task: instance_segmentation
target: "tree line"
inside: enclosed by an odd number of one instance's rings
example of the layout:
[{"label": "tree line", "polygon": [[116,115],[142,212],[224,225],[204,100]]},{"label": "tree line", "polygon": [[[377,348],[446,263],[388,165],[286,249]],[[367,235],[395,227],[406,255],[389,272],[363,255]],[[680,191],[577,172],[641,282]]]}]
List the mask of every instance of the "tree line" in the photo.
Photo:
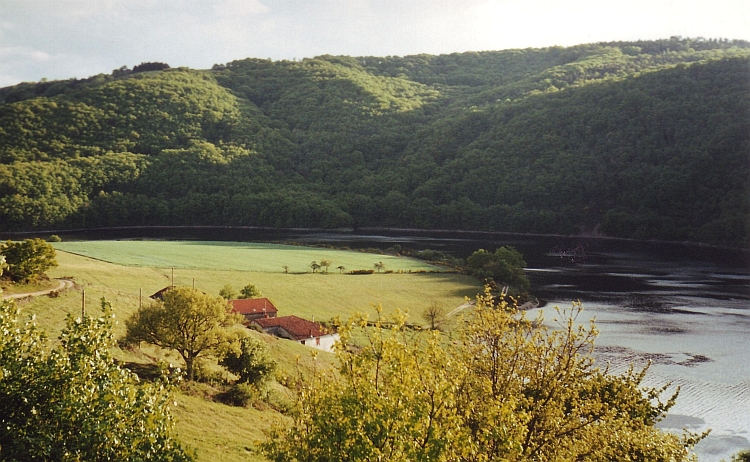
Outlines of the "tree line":
[{"label": "tree line", "polygon": [[0,231],[128,225],[184,225],[197,224],[327,228],[387,226],[551,233],[590,233],[641,239],[685,240],[746,246],[750,237],[750,171],[745,157],[750,147],[749,44],[743,41],[671,38],[667,40],[602,43],[571,47],[385,58],[324,56],[298,62],[245,59],[201,71],[179,68],[96,76],[91,79],[23,84],[0,91]]}]

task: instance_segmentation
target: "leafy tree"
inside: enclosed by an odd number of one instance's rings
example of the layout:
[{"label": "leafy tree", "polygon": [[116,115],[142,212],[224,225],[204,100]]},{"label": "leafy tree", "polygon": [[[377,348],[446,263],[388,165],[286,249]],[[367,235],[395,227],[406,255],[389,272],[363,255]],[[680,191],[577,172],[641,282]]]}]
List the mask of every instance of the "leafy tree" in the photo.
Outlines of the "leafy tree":
[{"label": "leafy tree", "polygon": [[339,269],[340,273],[344,273],[343,272],[346,268],[342,265],[340,266],[338,266],[337,269]]},{"label": "leafy tree", "polygon": [[516,249],[511,246],[505,246],[498,248],[493,254],[483,249],[476,251],[466,259],[467,273],[481,279],[485,279],[489,278],[501,285],[506,285],[514,289],[518,293],[524,293],[528,291],[530,287],[530,283],[524,273],[526,263],[522,256]]},{"label": "leafy tree", "polygon": [[285,270],[284,271],[286,275],[288,273],[288,269],[289,269],[288,265],[284,265],[281,267]]},{"label": "leafy tree", "polygon": [[276,363],[268,354],[266,346],[261,342],[249,336],[241,337],[239,351],[230,351],[220,360],[220,364],[239,377],[240,382],[256,385],[260,384],[269,377],[276,367]]},{"label": "leafy tree", "polygon": [[321,268],[321,265],[316,262],[317,261],[312,261],[310,265],[311,268],[313,272],[314,273]]},{"label": "leafy tree", "polygon": [[383,262],[378,262],[374,264],[374,267],[377,269],[378,273],[379,273],[386,268]]},{"label": "leafy tree", "polygon": [[0,302],[0,440],[0,459],[8,461],[44,461],[145,460],[188,461],[194,459],[172,436],[172,419],[169,408],[172,401],[170,380],[165,376],[152,383],[141,383],[134,374],[120,367],[110,353],[114,345],[112,331],[113,317],[109,304],[102,300],[102,314],[75,319],[69,315],[58,342],[50,342],[32,321],[19,322],[19,310],[10,302]]},{"label": "leafy tree", "polygon": [[213,297],[191,288],[178,287],[165,292],[162,300],[157,300],[139,310],[126,320],[126,342],[133,344],[143,341],[160,347],[177,351],[185,362],[187,380],[194,380],[194,367],[196,359],[207,356],[217,356],[231,347],[237,336],[228,329],[239,323],[239,316],[230,312],[226,300],[221,297]]},{"label": "leafy tree", "polygon": [[442,329],[443,325],[447,322],[447,317],[446,312],[443,306],[437,302],[433,302],[431,305],[424,309],[421,315],[422,319],[428,323],[430,329],[434,330],[438,329]]},{"label": "leafy tree", "polygon": [[134,73],[150,71],[156,71],[169,69],[170,67],[168,64],[159,62],[143,62],[133,67],[131,72]]},{"label": "leafy tree", "polygon": [[22,242],[17,242],[7,241],[0,246],[0,254],[4,255],[6,260],[7,269],[6,273],[12,280],[22,282],[29,282],[35,280],[45,273],[50,268],[57,266],[56,255],[54,247],[41,239],[36,238],[34,239],[27,239]]},{"label": "leafy tree", "polygon": [[249,284],[240,290],[240,298],[244,299],[261,297],[262,295],[259,289],[255,285]]},{"label": "leafy tree", "polygon": [[328,272],[328,268],[330,267],[332,263],[330,260],[325,259],[320,261],[320,266],[325,268],[325,272],[327,273]]},{"label": "leafy tree", "polygon": [[704,436],[687,433],[681,437],[653,427],[674,403],[676,392],[665,401],[659,400],[665,389],[643,389],[641,384],[646,371],[611,375],[594,367],[591,355],[596,328],[575,325],[581,307],[558,311],[559,326],[548,329],[541,318],[531,320],[505,301],[496,307],[489,290],[477,298],[476,310],[454,334],[454,341],[447,348],[439,330],[416,332],[405,329],[405,316],[398,314],[387,320],[378,316],[374,323],[358,314],[338,329],[344,346],[354,338],[361,339],[357,352],[343,347],[335,351],[341,365],[337,373],[322,372],[299,385],[298,410],[289,426],[276,425],[261,450],[274,461],[344,461],[369,460],[418,461],[480,461],[497,460],[534,461],[604,461],[629,459],[682,462],[690,460],[690,448]]},{"label": "leafy tree", "polygon": [[737,453],[732,456],[732,462],[750,462],[750,449],[746,449],[748,450],[744,450]]},{"label": "leafy tree", "polygon": [[225,284],[219,292],[219,296],[227,300],[231,300],[236,298],[237,294],[234,289],[230,284]]},{"label": "leafy tree", "polygon": [[[442,460],[445,452],[452,452],[449,446],[451,431],[457,430],[453,413],[452,375],[448,374],[449,359],[438,334],[415,337],[401,328],[406,318],[400,313],[392,320],[380,317],[381,308],[377,307],[379,313],[373,328],[357,332],[365,338],[361,352],[355,355],[342,348],[336,351],[341,362],[340,379],[333,372],[316,375],[311,381],[300,383],[299,412],[290,428],[276,426],[262,449],[267,457],[275,461],[335,461],[386,460],[401,461]],[[367,316],[356,316],[339,329],[343,345],[348,343],[359,326],[368,323]],[[394,320],[398,328],[390,329],[383,325]]]}]

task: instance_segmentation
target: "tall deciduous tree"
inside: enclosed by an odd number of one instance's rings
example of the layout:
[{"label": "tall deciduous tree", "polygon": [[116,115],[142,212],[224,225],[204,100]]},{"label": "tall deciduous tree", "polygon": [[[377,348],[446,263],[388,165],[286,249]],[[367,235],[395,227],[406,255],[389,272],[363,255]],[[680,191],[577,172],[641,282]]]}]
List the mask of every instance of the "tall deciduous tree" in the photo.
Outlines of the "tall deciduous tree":
[{"label": "tall deciduous tree", "polygon": [[199,357],[219,355],[232,346],[232,342],[236,340],[236,335],[227,329],[239,323],[239,316],[230,312],[226,301],[221,297],[213,297],[191,288],[178,287],[165,292],[162,300],[158,300],[134,313],[126,322],[127,331],[125,340],[131,343],[146,342],[160,347],[177,351],[185,361],[187,379],[191,381],[194,377],[194,363]]},{"label": "tall deciduous tree", "polygon": [[112,316],[109,304],[103,301],[103,312],[98,316],[86,316],[76,319],[69,315],[58,343],[51,343],[32,321],[19,322],[19,311],[12,303],[3,301],[0,305],[0,413],[0,460],[15,461],[48,461],[141,460],[188,461],[193,459],[171,436],[172,420],[169,409],[171,401],[170,382],[166,376],[153,383],[140,383],[135,375],[117,365],[110,352],[113,345]]},{"label": "tall deciduous tree", "polygon": [[54,247],[42,239],[34,238],[36,239],[27,239],[22,242],[7,241],[0,246],[0,254],[5,256],[7,268],[6,273],[12,280],[19,282],[29,282],[34,280],[45,273],[49,269],[58,265],[56,259],[56,253]]},{"label": "tall deciduous tree", "polygon": [[681,437],[653,427],[674,403],[676,393],[660,400],[665,389],[643,389],[641,384],[645,371],[611,375],[594,367],[591,355],[596,328],[575,325],[581,307],[558,311],[558,326],[548,329],[541,318],[531,320],[505,301],[496,306],[488,289],[477,301],[474,313],[456,330],[449,348],[438,331],[413,332],[404,328],[405,317],[399,314],[385,322],[379,318],[373,323],[359,314],[339,329],[343,346],[353,338],[360,338],[358,352],[343,348],[336,350],[341,366],[339,373],[320,374],[300,385],[299,410],[289,427],[276,426],[262,449],[271,460],[305,462],[375,460],[404,461],[466,461],[511,460],[521,462],[641,460],[682,462],[690,460],[689,451],[702,436],[688,433]]},{"label": "tall deciduous tree", "polygon": [[244,299],[261,297],[262,295],[259,289],[255,285],[249,284],[240,290],[240,298]]},{"label": "tall deciduous tree", "polygon": [[499,284],[508,286],[512,288],[518,293],[526,293],[530,288],[530,283],[524,273],[524,269],[527,265],[521,253],[511,246],[504,246],[499,248],[493,253],[480,249],[467,258],[466,262],[467,268],[467,273],[482,279],[492,279]]}]

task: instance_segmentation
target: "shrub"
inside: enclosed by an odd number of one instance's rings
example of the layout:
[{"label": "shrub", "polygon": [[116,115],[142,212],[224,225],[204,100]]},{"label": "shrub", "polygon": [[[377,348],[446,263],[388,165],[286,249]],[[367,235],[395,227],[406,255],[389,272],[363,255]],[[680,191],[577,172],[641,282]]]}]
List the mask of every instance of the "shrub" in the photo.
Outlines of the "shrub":
[{"label": "shrub", "polygon": [[262,393],[256,386],[245,383],[235,383],[226,391],[218,395],[217,398],[220,402],[231,406],[242,407],[248,407],[253,404],[261,398]]}]

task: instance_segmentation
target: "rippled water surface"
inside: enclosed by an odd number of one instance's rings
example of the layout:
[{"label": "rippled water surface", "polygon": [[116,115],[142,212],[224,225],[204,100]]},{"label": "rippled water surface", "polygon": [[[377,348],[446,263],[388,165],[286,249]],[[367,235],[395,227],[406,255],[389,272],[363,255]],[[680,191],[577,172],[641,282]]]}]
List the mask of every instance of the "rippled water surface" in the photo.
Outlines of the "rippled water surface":
[{"label": "rippled water surface", "polygon": [[584,318],[595,318],[600,332],[595,353],[600,364],[609,364],[614,371],[625,371],[631,364],[637,367],[652,364],[646,379],[646,385],[660,386],[670,382],[682,388],[677,403],[661,425],[664,429],[702,431],[711,427],[713,433],[696,447],[701,462],[717,462],[750,445],[750,260],[745,252],[672,244],[550,237],[456,233],[409,233],[405,232],[335,233],[206,228],[194,229],[161,228],[148,230],[124,230],[78,234],[82,238],[108,238],[143,237],[251,241],[291,240],[304,243],[386,248],[396,244],[417,249],[429,248],[449,252],[462,259],[478,248],[492,250],[501,245],[513,245],[525,255],[534,294],[550,302],[544,310],[555,305],[569,305],[572,300],[581,300],[585,307]]},{"label": "rippled water surface", "polygon": [[627,252],[616,253],[607,249],[611,244],[592,246],[576,263],[561,256],[559,264],[529,270],[537,294],[549,300],[551,305],[566,305],[572,299],[583,300],[587,317],[595,317],[600,332],[595,353],[601,364],[609,363],[613,371],[625,371],[631,364],[640,367],[652,362],[645,384],[657,387],[670,382],[681,390],[678,400],[666,419],[659,424],[662,428],[678,431],[684,428],[693,431],[712,429],[712,433],[695,448],[701,461],[729,460],[732,454],[750,445],[750,273],[742,255],[719,251],[713,254],[702,249],[694,254],[677,245],[667,249],[641,245]]}]

